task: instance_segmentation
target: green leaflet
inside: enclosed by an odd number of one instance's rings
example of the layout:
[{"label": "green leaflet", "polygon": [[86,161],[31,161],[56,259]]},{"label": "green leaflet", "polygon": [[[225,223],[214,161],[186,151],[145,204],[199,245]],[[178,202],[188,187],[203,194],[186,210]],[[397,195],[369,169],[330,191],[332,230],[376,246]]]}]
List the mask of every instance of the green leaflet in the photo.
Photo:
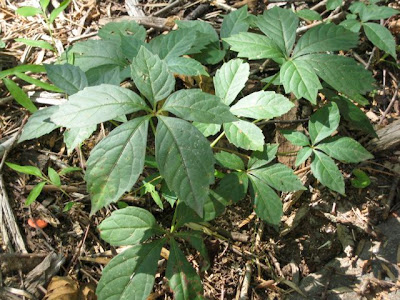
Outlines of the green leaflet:
[{"label": "green leaflet", "polygon": [[255,92],[239,100],[236,104],[231,107],[230,111],[234,114],[238,116],[256,119],[271,119],[282,115],[288,112],[288,111],[295,105],[282,95],[269,91],[268,92],[262,91],[258,91],[260,92]]},{"label": "green leaflet", "polygon": [[317,150],[314,150],[313,153],[311,166],[311,170],[315,178],[319,180],[322,184],[335,191],[343,195],[345,194],[345,186],[343,177],[341,173],[335,163],[330,157],[323,153]]},{"label": "green leaflet", "polygon": [[263,15],[260,15],[257,17],[256,24],[259,28],[264,34],[275,42],[286,56],[289,56],[294,44],[296,37],[296,30],[299,24],[299,20],[297,16],[290,10],[280,8],[276,6],[271,9],[264,11]]},{"label": "green leaflet", "polygon": [[17,102],[26,109],[30,112],[33,113],[37,111],[37,109],[33,102],[31,100],[23,90],[13,81],[7,78],[2,78],[3,82],[10,93]]},{"label": "green leaflet", "polygon": [[214,135],[220,131],[222,126],[219,124],[207,124],[203,123],[193,122],[192,124],[206,137]]},{"label": "green leaflet", "polygon": [[279,131],[283,134],[283,136],[293,144],[299,146],[306,146],[310,144],[310,142],[307,136],[301,132],[297,131],[289,130],[283,130]]},{"label": "green leaflet", "polygon": [[293,92],[298,99],[302,98],[302,97],[310,101],[311,103],[316,104],[316,101],[318,90],[323,88],[322,87],[318,78],[314,71],[310,66],[307,61],[295,60],[289,60],[284,63],[281,68],[280,73],[280,79],[283,84],[286,93]]},{"label": "green leaflet", "polygon": [[305,9],[303,9],[296,12],[297,16],[303,19],[312,21],[317,20],[322,20],[322,19],[321,15],[317,12],[313,10]]},{"label": "green leaflet", "polygon": [[124,251],[112,259],[103,270],[103,274],[98,284],[96,291],[99,300],[113,300],[111,299],[128,300],[134,299],[146,300],[153,288],[155,275],[162,247],[167,240],[162,239],[145,244],[138,244]]},{"label": "green leaflet", "polygon": [[25,202],[26,207],[27,206],[33,203],[37,198],[40,194],[42,190],[46,183],[45,181],[38,183],[31,191],[28,196]]},{"label": "green leaflet", "polygon": [[84,72],[78,67],[70,64],[56,65],[49,65],[45,64],[47,75],[52,82],[58,87],[65,91],[68,95],[72,95],[82,90],[88,86],[88,81]]},{"label": "green leaflet", "polygon": [[122,80],[125,79],[121,73],[120,67],[111,65],[103,65],[105,66],[101,66],[93,68],[87,71],[85,74],[87,78],[89,86],[94,86],[102,84],[107,84],[114,85],[119,87]]},{"label": "green leaflet", "polygon": [[24,127],[21,135],[18,141],[19,143],[28,140],[40,137],[44,135],[49,133],[60,126],[50,121],[51,116],[60,108],[57,106],[50,106],[52,107],[47,107],[37,111],[33,113],[33,114],[28,120]]},{"label": "green leaflet", "polygon": [[226,63],[217,71],[215,76],[213,80],[215,88],[215,94],[221,99],[224,104],[229,105],[234,101],[236,97],[243,88],[248,79],[250,72],[249,70],[250,68],[248,63],[244,63],[241,59],[233,59]]},{"label": "green leaflet", "polygon": [[48,175],[51,182],[53,184],[56,186],[60,187],[61,185],[61,180],[59,175],[53,168],[49,167],[48,170]]},{"label": "green leaflet", "polygon": [[49,43],[45,41],[37,40],[33,40],[22,38],[16,38],[15,41],[20,42],[26,45],[34,47],[37,47],[53,51],[55,51],[54,47]]},{"label": "green leaflet", "polygon": [[51,23],[55,22],[54,21],[61,12],[66,9],[71,1],[72,0],[65,0],[61,2],[59,6],[52,11],[49,18],[49,22]]},{"label": "green leaflet", "polygon": [[241,158],[235,154],[226,152],[225,151],[221,151],[221,152],[215,154],[214,156],[218,164],[225,168],[235,170],[244,170],[244,164]]},{"label": "green leaflet", "polygon": [[283,206],[281,201],[277,194],[264,182],[252,175],[249,176],[250,179],[253,197],[254,199],[254,209],[257,215],[264,221],[271,225],[278,226],[280,222],[281,218],[283,214]]},{"label": "green leaflet", "polygon": [[175,234],[176,237],[182,238],[188,241],[191,246],[199,252],[205,261],[205,265],[202,269],[203,271],[208,269],[210,265],[210,261],[209,259],[207,247],[205,246],[204,239],[202,232],[198,231],[191,231],[189,232],[180,232]]},{"label": "green leaflet", "polygon": [[249,150],[262,151],[264,144],[264,136],[260,128],[254,124],[243,120],[233,122],[229,123],[225,123],[223,126],[225,133],[229,141],[236,146],[244,149]]},{"label": "green leaflet", "polygon": [[129,60],[128,61],[132,62],[133,58],[135,58],[139,51],[141,46],[145,47],[149,49],[150,47],[148,44],[134,36],[127,36],[123,35],[119,38],[121,38],[121,49],[125,58]]},{"label": "green leaflet", "polygon": [[6,162],[6,165],[10,168],[18,172],[26,174],[35,176],[39,178],[44,178],[39,168],[32,166],[22,166],[15,164]]},{"label": "green leaflet", "polygon": [[213,95],[206,93],[199,89],[192,89],[188,90],[179,90],[168,97],[162,109],[172,113],[181,118],[191,121],[195,121],[205,123],[211,123],[220,124],[237,120],[237,119],[229,110],[229,106],[225,105],[219,98]]},{"label": "green leaflet", "polygon": [[326,8],[329,10],[334,10],[340,6],[341,6],[343,1],[341,0],[328,0],[326,4]]},{"label": "green leaflet", "polygon": [[384,27],[379,24],[373,23],[367,22],[369,23],[363,23],[363,27],[366,35],[371,42],[380,49],[388,53],[396,60],[397,56],[396,55],[396,43],[394,38],[388,29]]},{"label": "green leaflet", "polygon": [[92,87],[88,87],[70,97],[68,102],[59,106],[59,110],[51,116],[51,121],[58,125],[68,127],[66,128],[80,127],[84,127],[97,124],[103,122],[116,118],[122,115],[145,109],[147,107],[145,103],[137,94],[130,90],[116,86],[107,84],[104,84]]},{"label": "green leaflet", "polygon": [[[226,38],[239,33],[242,32],[247,32],[248,28],[249,28],[249,24],[247,21],[248,18],[247,5],[246,5],[241,8],[237,10],[232,12],[225,16],[221,27],[220,35],[222,39]],[[227,44],[224,44],[225,48],[226,48]]]},{"label": "green leaflet", "polygon": [[42,10],[39,8],[34,7],[30,6],[25,6],[18,8],[16,11],[17,14],[25,17],[34,16],[40,14],[42,14]]},{"label": "green leaflet", "polygon": [[351,138],[347,137],[332,137],[334,138],[329,138],[320,143],[316,148],[324,152],[331,157],[344,162],[351,163],[356,163],[373,158],[373,155],[371,154],[363,147],[358,142]]},{"label": "green leaflet", "polygon": [[303,147],[305,148],[300,149],[298,153],[296,158],[295,165],[297,167],[299,166],[308,159],[311,155],[313,151],[312,148],[308,147]]},{"label": "green leaflet", "polygon": [[153,107],[155,106],[157,102],[167,97],[173,90],[175,86],[175,80],[172,74],[168,70],[167,64],[158,57],[142,46],[137,55],[133,60],[131,66],[132,78],[139,91],[149,100]]},{"label": "green leaflet", "polygon": [[284,58],[284,54],[277,44],[271,39],[263,35],[252,33],[243,32],[232,36],[228,38],[222,39],[231,45],[231,50],[238,52],[238,57],[245,57],[249,59],[258,59],[269,58],[280,61]]},{"label": "green leaflet", "polygon": [[121,125],[115,129],[93,149],[87,163],[87,170],[85,175],[85,179],[87,183],[87,188],[91,196],[92,207],[91,212],[92,214],[107,205],[118,200],[124,192],[129,191],[137,180],[143,169],[144,164],[147,139],[148,117],[146,116],[134,119]]},{"label": "green leaflet", "polygon": [[317,144],[319,142],[332,134],[336,130],[339,125],[340,121],[340,117],[339,110],[335,102],[330,102],[330,103],[321,108],[314,113],[310,118],[308,126],[311,141],[313,145]]},{"label": "green leaflet", "polygon": [[205,138],[194,126],[187,122],[180,119],[162,116],[158,116],[158,122],[156,134],[156,159],[162,176],[168,184],[169,189],[176,193],[177,197],[183,201],[197,213],[201,218],[203,215],[203,210],[205,201],[208,196],[209,186],[214,180],[214,158],[209,143]]},{"label": "green leaflet", "polygon": [[348,50],[357,46],[358,42],[358,34],[352,32],[346,29],[342,26],[339,26],[332,23],[327,24],[322,24],[312,28],[305,33],[299,40],[295,48],[293,53],[293,57],[297,57],[306,54],[322,52],[334,51],[343,50]]},{"label": "green leaflet", "polygon": [[203,299],[203,289],[201,281],[199,277],[196,272],[187,260],[185,256],[179,248],[178,244],[174,239],[170,239],[169,243],[170,245],[170,253],[167,265],[166,274],[167,279],[168,277],[168,283],[174,294],[174,299],[185,300],[192,300]]},{"label": "green leaflet", "polygon": [[170,58],[167,62],[168,67],[169,71],[173,73],[182,74],[188,76],[198,76],[200,75],[209,76],[209,75],[206,71],[203,65],[202,65],[196,60],[190,58],[182,57],[173,57],[175,58]]},{"label": "green leaflet", "polygon": [[277,144],[265,144],[264,147],[263,151],[254,151],[252,154],[248,163],[248,168],[249,170],[256,169],[268,164],[270,162],[276,157],[277,150],[279,145]]},{"label": "green leaflet", "polygon": [[119,22],[112,22],[108,23],[101,28],[98,32],[98,36],[104,40],[113,40],[120,44],[123,35],[124,36],[133,37],[141,41],[144,41],[146,37],[146,29],[134,21],[123,21]]},{"label": "green leaflet", "polygon": [[248,187],[248,176],[243,172],[233,172],[224,176],[219,183],[215,191],[218,195],[222,197],[229,202],[236,203],[244,199],[247,193]]},{"label": "green leaflet", "polygon": [[266,183],[273,188],[277,190],[287,192],[292,191],[303,190],[306,188],[302,184],[299,179],[294,173],[292,169],[282,164],[278,163],[269,167],[257,169],[255,170],[251,170],[250,174],[258,178],[262,181]]},{"label": "green leaflet", "polygon": [[88,127],[84,127],[80,128],[78,127],[67,129],[64,133],[64,142],[66,145],[68,150],[68,154],[71,154],[74,149],[82,144],[86,139],[90,137],[97,127],[96,125],[92,125]]},{"label": "green leaflet", "polygon": [[126,208],[115,211],[98,226],[101,238],[113,246],[133,245],[144,241],[150,238],[159,232],[160,230],[153,215],[146,210],[138,207],[126,207]]},{"label": "green leaflet", "polygon": [[360,31],[361,27],[361,23],[357,20],[351,19],[347,19],[340,23],[340,26],[342,26],[351,31],[355,33],[358,33]]}]

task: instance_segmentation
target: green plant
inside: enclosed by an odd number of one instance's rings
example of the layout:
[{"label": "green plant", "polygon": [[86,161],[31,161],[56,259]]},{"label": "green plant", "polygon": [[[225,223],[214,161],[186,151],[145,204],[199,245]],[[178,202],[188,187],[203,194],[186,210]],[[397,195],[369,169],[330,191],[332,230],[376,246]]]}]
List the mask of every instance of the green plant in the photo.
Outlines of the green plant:
[{"label": "green plant", "polygon": [[[58,64],[45,66],[49,79],[69,96],[67,102],[57,107],[47,108],[34,112],[22,132],[21,141],[39,137],[61,126],[68,128],[63,137],[69,150],[83,142],[96,128],[97,124],[110,121],[112,132],[94,147],[87,162],[85,178],[92,203],[91,214],[120,199],[125,192],[130,192],[146,167],[151,173],[133,193],[148,194],[162,210],[164,199],[175,209],[170,229],[161,227],[151,213],[141,208],[129,206],[115,211],[99,225],[101,237],[114,246],[134,245],[115,257],[105,268],[97,289],[98,299],[108,299],[113,297],[146,299],[152,288],[158,260],[162,247],[168,243],[170,251],[166,272],[166,276],[176,299],[202,299],[202,288],[200,278],[187,260],[179,245],[184,239],[207,260],[207,253],[200,232],[181,230],[186,223],[207,222],[222,214],[227,205],[243,200],[248,193],[258,217],[278,229],[282,213],[282,204],[276,191],[293,191],[305,189],[291,168],[274,162],[279,145],[266,143],[263,130],[257,125],[260,120],[272,119],[286,113],[295,105],[288,98],[273,91],[258,91],[245,96],[241,94],[250,74],[250,65],[241,59],[230,59],[217,70],[213,78],[215,96],[198,89],[177,89],[175,74],[191,76],[209,76],[202,64],[215,64],[225,57],[229,46],[241,56],[251,59],[272,59],[281,69],[268,84],[283,84],[285,91],[316,104],[318,91],[322,89],[319,77],[335,90],[325,88],[324,93],[329,100],[310,117],[309,138],[301,132],[284,132],[285,137],[295,144],[303,147],[298,153],[297,166],[311,156],[313,175],[332,190],[344,194],[344,179],[332,158],[351,163],[373,158],[358,142],[346,137],[330,137],[339,127],[340,114],[349,122],[373,134],[373,129],[362,112],[349,98],[365,104],[366,100],[361,95],[372,89],[372,75],[350,58],[333,54],[334,50],[347,50],[357,45],[358,35],[334,24],[323,24],[305,33],[294,47],[298,17],[289,10],[274,8],[259,17],[249,16],[245,8],[225,16],[221,31],[222,45],[215,30],[206,23],[198,21],[177,21],[179,29],[146,42],[146,33],[143,27],[133,22],[109,23],[99,31],[100,40],[80,42],[67,49]],[[245,32],[255,23],[265,35]],[[226,135],[230,147],[219,147],[218,142]],[[122,81],[132,82],[136,90],[120,87]],[[211,143],[206,137],[220,133]],[[220,166],[215,171],[215,161]]]},{"label": "green plant", "polygon": [[59,188],[60,191],[66,194],[64,190],[61,187],[61,176],[65,175],[69,173],[82,170],[80,168],[74,167],[70,167],[62,169],[58,172],[49,166],[47,176],[41,172],[39,168],[32,166],[22,166],[12,163],[6,162],[6,165],[10,168],[18,172],[29,175],[33,175],[41,180],[31,191],[28,196],[25,202],[27,206],[31,204],[35,201],[42,191],[43,187],[47,184],[53,185]]}]

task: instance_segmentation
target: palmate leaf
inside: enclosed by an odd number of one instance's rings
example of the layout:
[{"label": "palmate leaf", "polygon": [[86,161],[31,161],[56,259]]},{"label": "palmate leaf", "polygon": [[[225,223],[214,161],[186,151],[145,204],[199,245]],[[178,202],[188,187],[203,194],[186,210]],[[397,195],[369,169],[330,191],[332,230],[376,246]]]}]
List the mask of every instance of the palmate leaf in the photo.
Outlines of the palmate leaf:
[{"label": "palmate leaf", "polygon": [[68,95],[72,95],[78,92],[88,86],[88,81],[84,72],[78,67],[70,64],[54,65],[49,65],[45,64],[46,71],[49,78],[55,85],[65,91]]},{"label": "palmate leaf", "polygon": [[317,145],[316,149],[321,150],[331,157],[344,162],[351,163],[356,163],[373,158],[373,155],[368,152],[363,146],[353,139],[348,137],[334,137],[323,140],[324,141]]},{"label": "palmate leaf", "polygon": [[88,87],[70,97],[68,102],[59,106],[59,110],[51,116],[51,121],[58,125],[68,127],[66,128],[80,127],[84,127],[97,124],[103,122],[116,118],[122,115],[145,109],[147,107],[146,104],[137,94],[130,90],[121,87],[105,84],[92,87]]},{"label": "palmate leaf", "polygon": [[304,148],[300,149],[298,153],[296,158],[295,165],[297,167],[299,166],[309,158],[313,152],[312,148],[308,147],[302,147]]},{"label": "palmate leaf", "polygon": [[214,180],[214,158],[209,143],[206,139],[194,126],[187,122],[180,119],[162,116],[158,116],[158,122],[156,134],[156,159],[162,176],[171,190],[200,216],[202,217],[204,205],[209,192],[209,186]]},{"label": "palmate leaf", "polygon": [[217,187],[215,192],[222,197],[227,201],[231,201],[232,203],[236,203],[241,200],[246,196],[248,188],[248,176],[243,172],[233,172],[228,174],[222,178]]},{"label": "palmate leaf", "polygon": [[203,299],[203,289],[202,284],[200,278],[196,272],[187,260],[185,256],[179,248],[177,242],[173,239],[169,240],[170,248],[170,253],[167,265],[166,274],[167,279],[168,277],[168,283],[174,294],[174,299],[187,300],[198,300]]},{"label": "palmate leaf", "polygon": [[90,137],[97,127],[96,125],[92,125],[90,126],[81,128],[77,127],[68,129],[64,132],[64,142],[66,145],[68,150],[68,154],[71,154],[74,149],[82,144],[86,139]]},{"label": "palmate leaf", "polygon": [[330,157],[323,153],[314,149],[312,157],[311,170],[316,179],[318,179],[321,183],[334,191],[344,195],[345,193],[345,186],[343,177],[341,173],[335,163]]},{"label": "palmate leaf", "polygon": [[368,23],[363,23],[363,27],[366,35],[369,40],[376,46],[380,49],[384,51],[389,53],[393,58],[397,59],[396,52],[396,43],[394,38],[388,29],[379,24],[367,22]]},{"label": "palmate leaf", "polygon": [[276,43],[271,39],[263,35],[252,33],[243,32],[224,39],[227,43],[231,45],[231,50],[237,52],[239,57],[244,57],[250,59],[257,59],[270,58],[277,61],[283,61],[284,55],[282,51]]},{"label": "palmate leaf", "polygon": [[215,88],[215,94],[221,99],[224,104],[229,105],[234,101],[236,97],[243,88],[248,79],[250,72],[250,67],[248,63],[244,63],[241,59],[233,59],[226,63],[217,71],[215,76],[213,80]]},{"label": "palmate leaf", "polygon": [[235,154],[224,151],[215,154],[214,156],[218,164],[223,167],[228,169],[237,170],[244,170],[244,164],[241,158]]},{"label": "palmate leaf", "polygon": [[173,57],[175,58],[170,58],[167,62],[168,68],[170,72],[184,75],[189,76],[198,76],[200,75],[209,76],[209,75],[206,71],[203,65],[196,60],[194,59],[183,57]]},{"label": "palmate leaf", "polygon": [[49,133],[60,126],[50,121],[51,116],[60,108],[57,106],[50,106],[52,107],[47,107],[37,111],[33,113],[28,120],[24,127],[21,135],[18,141],[19,143],[28,140],[40,137],[44,135]]},{"label": "palmate leaf", "polygon": [[101,28],[98,32],[98,36],[104,40],[113,40],[117,42],[117,43],[121,42],[121,37],[126,36],[133,37],[139,40],[144,41],[146,37],[146,29],[134,21],[122,21],[120,22],[112,22],[108,23]]},{"label": "palmate leaf", "polygon": [[288,192],[291,191],[303,190],[306,188],[302,184],[299,179],[294,173],[292,169],[282,164],[278,163],[269,167],[253,170],[249,173],[263,181],[276,190]]},{"label": "palmate leaf", "polygon": [[144,241],[160,232],[160,230],[154,217],[150,212],[142,208],[136,207],[126,207],[126,208],[115,211],[98,226],[101,238],[113,246],[118,246],[133,245]]},{"label": "palmate leaf", "polygon": [[180,90],[169,96],[162,108],[162,109],[172,113],[181,118],[191,121],[195,121],[205,123],[211,123],[220,124],[237,120],[237,119],[229,110],[229,106],[225,105],[219,98],[213,95],[206,93],[199,89],[191,89],[189,90]]},{"label": "palmate leaf", "polygon": [[285,92],[288,93],[293,92],[295,96],[299,99],[303,97],[311,102],[311,103],[316,104],[316,100],[317,94],[319,89],[322,89],[319,79],[314,70],[309,65],[306,61],[298,60],[289,60],[284,63],[281,68],[280,73],[280,79],[285,89]]},{"label": "palmate leaf", "polygon": [[353,97],[359,94],[364,94],[373,89],[374,80],[371,73],[363,68],[365,67],[358,64],[351,58],[342,56],[327,54],[310,54],[299,57],[297,60],[304,60],[306,65],[307,64],[312,67],[318,76],[331,86],[338,91]]},{"label": "palmate leaf", "polygon": [[339,125],[340,121],[340,117],[339,110],[335,102],[330,102],[330,103],[319,109],[311,116],[309,122],[308,126],[310,138],[313,145],[317,144],[319,142],[329,136],[336,130]]},{"label": "palmate leaf", "polygon": [[358,34],[352,32],[346,29],[342,26],[339,26],[332,23],[327,24],[322,24],[312,28],[305,33],[299,40],[295,48],[293,53],[293,57],[297,57],[305,54],[322,52],[343,50],[347,50],[356,47],[358,42]]},{"label": "palmate leaf", "polygon": [[264,144],[264,136],[261,129],[254,124],[243,120],[233,122],[229,123],[225,123],[223,126],[225,133],[229,141],[236,146],[244,149],[249,150],[262,151]]},{"label": "palmate leaf", "polygon": [[220,131],[222,126],[219,124],[208,124],[196,122],[191,123],[206,137],[211,136],[216,134]]},{"label": "palmate leaf", "polygon": [[248,163],[248,169],[250,170],[259,168],[266,165],[273,160],[276,156],[278,149],[279,144],[265,144],[264,147],[263,151],[254,151],[251,156]]},{"label": "palmate leaf", "polygon": [[116,299],[123,300],[146,300],[153,288],[155,276],[162,247],[167,240],[162,239],[145,244],[139,244],[127,249],[112,259],[103,270],[103,274],[98,284],[96,291],[99,300],[112,300]]},{"label": "palmate leaf", "polygon": [[268,37],[274,41],[279,47],[286,56],[289,56],[295,41],[296,37],[296,30],[298,26],[299,22],[298,17],[290,10],[280,8],[276,6],[271,9],[264,11],[263,15],[258,16],[256,22],[257,27]]},{"label": "palmate leaf", "polygon": [[278,226],[280,222],[281,218],[283,214],[283,207],[282,203],[280,199],[273,189],[267,184],[256,177],[252,175],[248,175],[251,183],[251,189],[253,196],[254,205],[254,209],[258,217],[259,217],[264,221],[271,225]]},{"label": "palmate leaf", "polygon": [[157,102],[167,97],[171,93],[175,86],[175,80],[172,74],[168,70],[167,64],[158,57],[142,46],[137,55],[133,60],[131,65],[132,77],[136,86],[141,93],[149,100],[153,107],[155,106]]},{"label": "palmate leaf", "polygon": [[289,111],[289,110],[295,105],[282,95],[269,91],[260,91],[251,94],[239,100],[236,104],[231,107],[230,111],[234,114],[238,116],[256,119],[271,119],[282,115]]},{"label": "palmate leaf", "polygon": [[147,139],[148,117],[146,116],[134,119],[121,125],[115,129],[93,149],[87,163],[87,170],[85,175],[85,179],[87,183],[87,189],[90,193],[92,206],[91,211],[92,214],[107,205],[118,200],[124,192],[129,191],[137,180],[143,169],[144,164]]},{"label": "palmate leaf", "polygon": [[280,131],[286,139],[290,141],[293,145],[302,146],[306,146],[310,144],[310,142],[307,136],[301,132],[297,131],[289,130],[282,130]]},{"label": "palmate leaf", "polygon": [[239,33],[241,32],[245,32],[247,31],[249,27],[249,23],[247,21],[248,15],[248,11],[247,5],[246,5],[241,8],[235,11],[233,11],[224,17],[223,24],[222,22],[220,34],[221,38],[226,38]]}]

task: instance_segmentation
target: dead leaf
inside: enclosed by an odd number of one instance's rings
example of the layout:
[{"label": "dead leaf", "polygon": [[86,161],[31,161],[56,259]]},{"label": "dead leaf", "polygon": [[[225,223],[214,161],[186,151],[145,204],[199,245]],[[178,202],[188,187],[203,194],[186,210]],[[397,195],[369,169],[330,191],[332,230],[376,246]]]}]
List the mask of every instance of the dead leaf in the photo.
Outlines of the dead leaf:
[{"label": "dead leaf", "polygon": [[79,291],[78,284],[74,280],[69,277],[64,277],[54,276],[48,286],[46,295],[43,300],[79,300]]},{"label": "dead leaf", "polygon": [[96,285],[92,282],[88,282],[90,283],[85,283],[81,285],[80,290],[79,300],[96,300],[97,298],[96,293],[95,295]]}]

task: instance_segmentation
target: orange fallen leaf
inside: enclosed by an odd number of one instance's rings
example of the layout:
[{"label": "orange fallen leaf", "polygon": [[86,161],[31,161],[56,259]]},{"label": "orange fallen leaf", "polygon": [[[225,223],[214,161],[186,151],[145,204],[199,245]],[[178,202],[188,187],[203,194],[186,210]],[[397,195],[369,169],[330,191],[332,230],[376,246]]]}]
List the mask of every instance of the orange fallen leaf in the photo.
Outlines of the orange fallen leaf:
[{"label": "orange fallen leaf", "polygon": [[36,226],[42,229],[46,227],[49,224],[46,221],[39,219],[34,220],[34,219],[29,218],[28,221],[28,225],[34,228],[36,228]]}]

